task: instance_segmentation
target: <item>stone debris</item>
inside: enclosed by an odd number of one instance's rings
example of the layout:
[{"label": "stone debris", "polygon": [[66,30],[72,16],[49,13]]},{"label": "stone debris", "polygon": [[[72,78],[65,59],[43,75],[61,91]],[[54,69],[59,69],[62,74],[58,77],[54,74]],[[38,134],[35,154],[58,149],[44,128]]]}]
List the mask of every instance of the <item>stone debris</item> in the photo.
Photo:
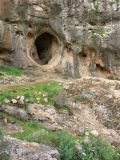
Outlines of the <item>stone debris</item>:
[{"label": "stone debris", "polygon": [[96,130],[93,130],[90,132],[93,136],[98,137],[99,135],[99,134]]},{"label": "stone debris", "polygon": [[23,96],[17,96],[16,99],[13,99],[11,100],[12,104],[16,104],[23,105],[25,104],[25,97]]},{"label": "stone debris", "polygon": [[9,104],[10,102],[10,100],[6,99],[4,101],[5,104]]},{"label": "stone debris", "polygon": [[11,101],[13,104],[17,104],[17,100],[16,99],[12,99]]},{"label": "stone debris", "polygon": [[44,102],[48,103],[48,98],[44,98]]},{"label": "stone debris", "polygon": [[18,104],[24,105],[25,101],[25,97],[24,96],[20,96],[18,100]]},{"label": "stone debris", "polygon": [[18,77],[8,76],[7,75],[0,78],[0,85],[8,85],[17,84],[21,84],[28,83],[30,80],[30,78],[23,75],[20,77]]}]

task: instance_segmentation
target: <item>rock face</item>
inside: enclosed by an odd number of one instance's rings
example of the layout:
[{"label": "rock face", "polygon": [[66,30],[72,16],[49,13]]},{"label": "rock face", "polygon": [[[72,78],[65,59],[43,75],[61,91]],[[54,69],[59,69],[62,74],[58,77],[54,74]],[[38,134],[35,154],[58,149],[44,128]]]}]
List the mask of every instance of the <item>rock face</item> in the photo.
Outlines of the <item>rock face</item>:
[{"label": "rock face", "polygon": [[13,160],[59,160],[60,158],[58,151],[52,148],[42,144],[33,143],[25,142],[18,140],[14,138],[9,137],[5,137],[4,140],[6,144],[4,150],[2,147],[3,153],[5,148],[5,152],[11,156],[9,157]]},{"label": "rock face", "polygon": [[95,76],[106,77],[111,75],[115,76],[119,79],[120,69],[120,44],[119,46],[120,32],[119,28],[120,26],[120,0],[98,0],[75,0],[48,0],[50,1],[42,0],[1,0],[0,3],[0,64],[9,63],[13,65],[21,67],[25,66],[35,66],[40,69],[53,70],[76,77]]}]

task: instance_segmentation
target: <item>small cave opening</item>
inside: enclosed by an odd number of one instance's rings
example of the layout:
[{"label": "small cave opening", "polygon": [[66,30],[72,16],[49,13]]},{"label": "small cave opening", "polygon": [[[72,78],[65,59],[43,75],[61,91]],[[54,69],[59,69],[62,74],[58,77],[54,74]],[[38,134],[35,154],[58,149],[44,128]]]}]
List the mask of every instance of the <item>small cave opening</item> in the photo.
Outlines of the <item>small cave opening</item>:
[{"label": "small cave opening", "polygon": [[96,69],[97,69],[101,71],[105,71],[105,68],[99,64],[96,64]]},{"label": "small cave opening", "polygon": [[34,60],[38,63],[42,65],[47,65],[53,57],[55,53],[58,46],[58,42],[57,38],[53,35],[47,32],[44,33],[40,35],[36,38],[35,42],[36,52],[38,53],[33,53],[32,56]]},{"label": "small cave opening", "polygon": [[78,56],[81,58],[86,58],[87,56],[87,54],[82,51],[79,53],[78,52]]}]

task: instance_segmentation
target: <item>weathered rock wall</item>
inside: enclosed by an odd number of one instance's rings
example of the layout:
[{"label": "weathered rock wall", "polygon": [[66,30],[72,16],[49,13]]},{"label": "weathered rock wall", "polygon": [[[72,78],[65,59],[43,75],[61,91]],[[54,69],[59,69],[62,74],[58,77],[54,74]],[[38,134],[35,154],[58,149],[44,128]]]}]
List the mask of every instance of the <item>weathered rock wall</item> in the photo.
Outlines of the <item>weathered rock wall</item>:
[{"label": "weathered rock wall", "polygon": [[[115,76],[119,79],[120,71],[120,28],[120,0],[48,0],[5,0],[1,0],[0,3],[0,63],[11,63],[14,65],[23,67],[24,66],[37,66],[41,68],[52,69],[75,77],[92,76],[99,76],[106,77],[111,75]],[[41,58],[39,63],[32,57],[35,55],[40,58],[42,56],[37,54],[37,50],[35,45],[35,41],[38,37],[44,33],[48,33],[54,36],[55,41],[51,43],[51,47],[41,48],[40,50],[43,54],[43,50],[49,50],[53,52],[50,60],[44,65],[40,65],[42,60],[46,57]],[[50,49],[55,47],[57,49]]]}]

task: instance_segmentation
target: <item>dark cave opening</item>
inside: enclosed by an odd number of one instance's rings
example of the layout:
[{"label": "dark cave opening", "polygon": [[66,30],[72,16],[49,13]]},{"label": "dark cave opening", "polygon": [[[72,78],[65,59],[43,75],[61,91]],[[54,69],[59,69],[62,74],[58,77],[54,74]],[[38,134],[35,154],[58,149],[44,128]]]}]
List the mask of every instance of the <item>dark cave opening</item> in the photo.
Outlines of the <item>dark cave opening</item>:
[{"label": "dark cave opening", "polygon": [[87,56],[87,54],[82,51],[78,53],[78,56],[81,58],[86,58]]},{"label": "dark cave opening", "polygon": [[104,67],[99,64],[96,64],[96,69],[101,70],[99,71],[104,71],[106,69]]},{"label": "dark cave opening", "polygon": [[[42,34],[43,35],[38,36],[36,40],[35,39],[35,44],[37,51],[37,59],[36,61],[42,65],[44,65],[48,64],[50,60],[51,60],[54,53],[53,54],[54,48],[54,43],[55,45],[57,41],[55,37],[49,33],[46,32]],[[33,55],[34,60],[35,58],[34,56],[36,55]]]}]

